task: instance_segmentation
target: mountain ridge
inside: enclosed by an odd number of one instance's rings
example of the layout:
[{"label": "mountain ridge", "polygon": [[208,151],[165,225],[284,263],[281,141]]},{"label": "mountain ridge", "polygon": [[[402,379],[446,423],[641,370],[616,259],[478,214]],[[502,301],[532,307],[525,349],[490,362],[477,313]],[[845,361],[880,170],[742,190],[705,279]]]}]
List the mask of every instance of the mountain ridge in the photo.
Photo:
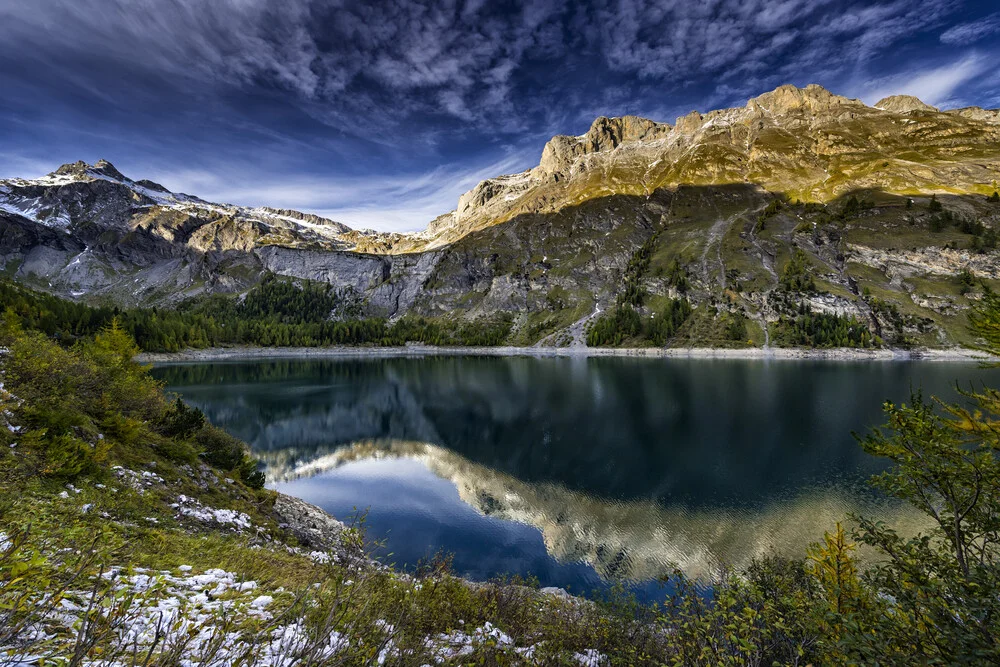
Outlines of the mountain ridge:
[{"label": "mountain ridge", "polygon": [[[891,96],[870,107],[860,101],[836,95],[813,83],[803,88],[787,85],[750,99],[745,106],[700,113],[696,110],[678,118],[673,126],[634,116],[616,118],[598,117],[584,136],[557,135],[544,146],[538,166],[520,174],[485,180],[461,198],[455,217],[457,234],[439,233],[444,241],[510,216],[522,196],[534,187],[546,190],[540,198],[576,203],[596,192],[631,194],[654,188],[694,184],[756,183],[774,191],[781,191],[805,201],[828,201],[857,186],[857,182],[824,185],[830,178],[831,162],[845,161],[838,157],[877,151],[872,163],[885,162],[886,150],[876,151],[875,132],[886,133],[884,126],[865,133],[850,126],[870,121],[874,123],[914,124],[916,133],[929,112],[945,128],[923,133],[924,144],[948,151],[948,136],[979,131],[990,144],[1000,143],[1000,110],[960,109],[943,113],[912,96]],[[867,177],[865,186],[879,186],[887,191],[902,194],[922,192],[984,192],[1000,177],[1000,162],[994,152],[987,164],[967,163],[961,156],[946,154],[943,161],[930,156],[914,166],[911,145],[904,141],[887,148],[901,156],[883,167],[885,174]],[[619,169],[632,177],[616,188],[614,178],[573,191],[553,195],[549,186],[587,171],[612,171]],[[818,127],[823,131],[808,144],[797,142],[787,131]],[[809,153],[833,159],[805,161],[805,173],[787,163],[791,157],[807,157]],[[959,185],[949,169],[965,169],[966,182]],[[521,210],[543,210],[530,201]],[[758,141],[766,130],[779,135]],[[869,166],[845,164],[852,171]],[[617,149],[628,154],[611,157]],[[772,174],[766,166],[779,166]],[[769,164],[755,170],[761,161]],[[930,136],[936,131],[947,136]]]},{"label": "mountain ridge", "polygon": [[[1000,111],[973,108],[939,111],[909,96],[891,96],[872,106],[812,86],[784,86],[750,99],[745,106],[680,116],[673,125],[633,116],[597,118],[583,135],[552,137],[533,169],[484,180],[460,197],[456,209],[435,219],[421,233],[393,234],[354,229],[332,220],[293,210],[218,204],[125,176],[108,161],[70,163],[39,179],[0,180],[0,266],[5,275],[69,298],[126,305],[167,305],[198,295],[245,292],[267,272],[325,283],[355,293],[370,316],[474,319],[504,313],[515,318],[511,341],[522,344],[581,345],[589,326],[607,313],[635,312],[649,321],[678,298],[693,304],[691,321],[669,325],[671,344],[766,345],[772,340],[796,341],[780,332],[804,309],[859,321],[887,344],[966,344],[962,323],[980,290],[1000,280],[996,247],[1000,208],[988,199],[1000,178]],[[628,334],[623,342],[644,345],[642,334]],[[797,277],[784,275],[792,263]]]}]

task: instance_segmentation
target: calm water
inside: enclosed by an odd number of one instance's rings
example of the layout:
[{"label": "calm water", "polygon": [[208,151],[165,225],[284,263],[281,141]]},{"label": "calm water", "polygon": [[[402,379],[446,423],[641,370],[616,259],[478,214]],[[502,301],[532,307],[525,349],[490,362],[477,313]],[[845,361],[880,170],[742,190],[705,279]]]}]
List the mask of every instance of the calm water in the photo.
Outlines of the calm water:
[{"label": "calm water", "polygon": [[620,578],[644,592],[653,590],[652,580],[678,566],[692,576],[709,579],[721,564],[738,566],[763,553],[799,554],[849,512],[862,511],[915,531],[921,524],[913,513],[870,492],[864,483],[882,464],[864,454],[851,434],[881,424],[881,402],[906,400],[912,388],[952,399],[955,383],[1000,385],[1000,373],[965,364],[926,362],[856,362],[448,357],[396,359],[279,360],[162,366],[155,373],[217,423],[248,442],[267,465],[270,485],[315,504],[344,519],[368,507],[368,535],[385,542],[384,553],[399,565],[412,566],[442,550],[453,554],[456,571],[479,580],[499,574],[532,575],[545,584],[585,593]]}]

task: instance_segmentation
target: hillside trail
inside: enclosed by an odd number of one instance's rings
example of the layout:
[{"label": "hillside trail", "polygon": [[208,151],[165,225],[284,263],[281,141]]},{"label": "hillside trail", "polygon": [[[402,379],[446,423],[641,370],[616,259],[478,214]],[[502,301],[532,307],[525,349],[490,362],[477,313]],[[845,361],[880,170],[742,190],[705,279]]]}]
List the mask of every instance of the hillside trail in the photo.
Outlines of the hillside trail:
[{"label": "hillside trail", "polygon": [[715,248],[715,262],[718,266],[718,283],[721,288],[725,289],[725,266],[722,256],[722,238],[740,214],[735,214],[727,218],[720,218],[709,228],[701,258],[701,279],[707,285],[712,283],[709,255],[713,247]]},{"label": "hillside trail", "polygon": [[[775,257],[764,248],[757,236],[755,228],[751,227],[748,237],[759,255],[762,265],[769,274],[777,286],[779,278],[774,265]],[[766,317],[764,313],[767,301],[766,293],[762,293],[760,302],[757,306],[756,319],[763,330],[764,338],[763,348],[766,350],[770,348],[770,339],[768,326]]]},{"label": "hillside trail", "polygon": [[563,331],[570,335],[571,341],[569,347],[574,348],[586,347],[585,335],[586,329],[586,325],[593,319],[599,316],[602,312],[600,306],[595,303],[595,308],[593,312],[576,321]]}]

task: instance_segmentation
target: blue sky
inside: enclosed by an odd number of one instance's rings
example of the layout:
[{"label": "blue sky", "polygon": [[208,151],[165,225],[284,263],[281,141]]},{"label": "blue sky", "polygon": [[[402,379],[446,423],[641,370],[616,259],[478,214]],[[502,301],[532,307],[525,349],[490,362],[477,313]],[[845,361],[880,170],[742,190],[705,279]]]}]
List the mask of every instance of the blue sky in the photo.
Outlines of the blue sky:
[{"label": "blue sky", "polygon": [[132,178],[152,178],[171,188],[217,201],[294,208],[326,215],[358,227],[412,231],[455,206],[457,196],[485,177],[531,168],[551,135],[583,133],[596,116],[632,113],[671,123],[684,112],[745,104],[748,98],[784,83],[820,83],[835,92],[872,103],[886,94],[909,92],[934,105],[1000,107],[1000,5],[994,0],[597,0],[580,2],[461,0],[435,2],[304,0],[0,0],[0,176],[39,176],[66,162],[107,158]]}]

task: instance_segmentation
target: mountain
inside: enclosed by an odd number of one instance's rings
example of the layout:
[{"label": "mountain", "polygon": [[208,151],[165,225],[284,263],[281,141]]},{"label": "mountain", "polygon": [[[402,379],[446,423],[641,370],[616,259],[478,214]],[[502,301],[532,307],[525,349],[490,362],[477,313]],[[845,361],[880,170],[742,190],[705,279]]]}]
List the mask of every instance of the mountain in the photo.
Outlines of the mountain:
[{"label": "mountain", "polygon": [[966,313],[985,286],[1000,287],[1000,256],[996,250],[1000,205],[990,200],[1000,178],[1000,111],[971,108],[941,111],[910,96],[892,96],[870,106],[812,85],[802,88],[784,86],[749,100],[746,106],[681,116],[673,125],[636,117],[598,118],[583,136],[556,136],[544,146],[537,168],[484,181],[460,198],[457,207],[414,235],[357,231],[333,221],[293,211],[216,204],[124,176],[108,162],[68,164],[41,179],[0,181],[0,260],[6,275],[67,297],[127,305],[164,304],[205,293],[245,291],[266,271],[355,290],[371,315],[477,318],[502,312],[514,315],[513,343],[580,344],[589,321],[625,310],[645,319],[616,322],[619,344],[648,344],[645,321],[668,312],[673,299],[684,298],[694,307],[666,330],[673,345],[814,344],[814,323],[801,320],[807,311],[855,320],[888,345],[949,345],[967,343]]}]

